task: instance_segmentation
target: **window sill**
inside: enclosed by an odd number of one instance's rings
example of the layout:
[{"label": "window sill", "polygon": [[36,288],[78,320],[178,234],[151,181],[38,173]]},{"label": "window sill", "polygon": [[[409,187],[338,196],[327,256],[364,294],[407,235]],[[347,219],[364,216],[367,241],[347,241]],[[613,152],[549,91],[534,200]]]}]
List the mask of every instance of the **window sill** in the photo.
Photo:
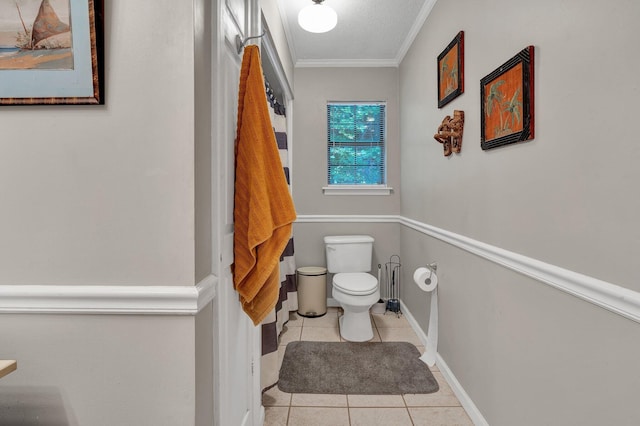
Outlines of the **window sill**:
[{"label": "window sill", "polygon": [[393,190],[391,187],[384,185],[330,185],[322,188],[324,195],[390,195]]}]

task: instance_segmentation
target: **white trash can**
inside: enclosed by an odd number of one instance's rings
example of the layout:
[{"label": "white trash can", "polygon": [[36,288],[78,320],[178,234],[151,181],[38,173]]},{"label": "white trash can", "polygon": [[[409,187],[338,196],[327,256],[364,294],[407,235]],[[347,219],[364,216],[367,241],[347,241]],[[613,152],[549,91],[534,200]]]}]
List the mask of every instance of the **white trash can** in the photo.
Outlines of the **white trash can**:
[{"label": "white trash can", "polygon": [[306,317],[319,317],[325,315],[327,311],[326,283],[327,271],[325,267],[310,266],[308,267],[301,267],[297,269],[298,312],[299,315]]}]

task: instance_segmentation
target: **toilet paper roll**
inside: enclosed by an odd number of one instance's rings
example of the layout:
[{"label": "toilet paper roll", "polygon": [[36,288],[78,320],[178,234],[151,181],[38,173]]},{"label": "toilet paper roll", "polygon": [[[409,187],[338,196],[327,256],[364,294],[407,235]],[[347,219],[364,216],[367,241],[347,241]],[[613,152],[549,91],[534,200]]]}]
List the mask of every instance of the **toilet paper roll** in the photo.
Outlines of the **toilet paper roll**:
[{"label": "toilet paper roll", "polygon": [[414,276],[414,281],[424,292],[432,292],[431,296],[430,311],[425,353],[419,358],[430,367],[435,366],[436,360],[438,337],[438,290],[437,292],[438,277],[432,270],[422,267],[415,269]]},{"label": "toilet paper roll", "polygon": [[413,278],[415,282],[423,291],[428,292],[433,291],[437,287],[438,281],[437,275],[427,268],[421,267],[415,270]]}]

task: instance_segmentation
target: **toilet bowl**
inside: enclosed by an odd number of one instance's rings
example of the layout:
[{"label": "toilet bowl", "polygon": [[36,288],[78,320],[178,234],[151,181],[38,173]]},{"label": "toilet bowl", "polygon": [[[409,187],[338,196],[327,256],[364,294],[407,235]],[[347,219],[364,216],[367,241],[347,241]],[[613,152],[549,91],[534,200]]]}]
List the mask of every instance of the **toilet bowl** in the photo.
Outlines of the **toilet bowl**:
[{"label": "toilet bowl", "polygon": [[369,314],[370,307],[379,300],[380,294],[378,282],[375,277],[367,273],[359,272],[353,273],[339,273],[334,275],[332,285],[332,297],[339,302],[343,310],[343,315],[339,318],[340,334],[345,340],[355,342],[362,342],[371,340],[373,337],[373,331]]}]

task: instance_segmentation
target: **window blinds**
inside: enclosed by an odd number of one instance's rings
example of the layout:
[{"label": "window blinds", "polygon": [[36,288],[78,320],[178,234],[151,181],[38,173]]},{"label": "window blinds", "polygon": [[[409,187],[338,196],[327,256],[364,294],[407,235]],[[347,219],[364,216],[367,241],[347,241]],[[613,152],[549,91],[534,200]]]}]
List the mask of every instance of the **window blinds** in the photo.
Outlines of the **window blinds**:
[{"label": "window blinds", "polygon": [[385,127],[386,119],[385,112],[386,104],[382,102],[359,103],[349,102],[333,102],[327,104],[328,149],[327,154],[328,164],[327,177],[329,185],[378,185],[386,183],[385,174],[386,153],[385,146]]}]

